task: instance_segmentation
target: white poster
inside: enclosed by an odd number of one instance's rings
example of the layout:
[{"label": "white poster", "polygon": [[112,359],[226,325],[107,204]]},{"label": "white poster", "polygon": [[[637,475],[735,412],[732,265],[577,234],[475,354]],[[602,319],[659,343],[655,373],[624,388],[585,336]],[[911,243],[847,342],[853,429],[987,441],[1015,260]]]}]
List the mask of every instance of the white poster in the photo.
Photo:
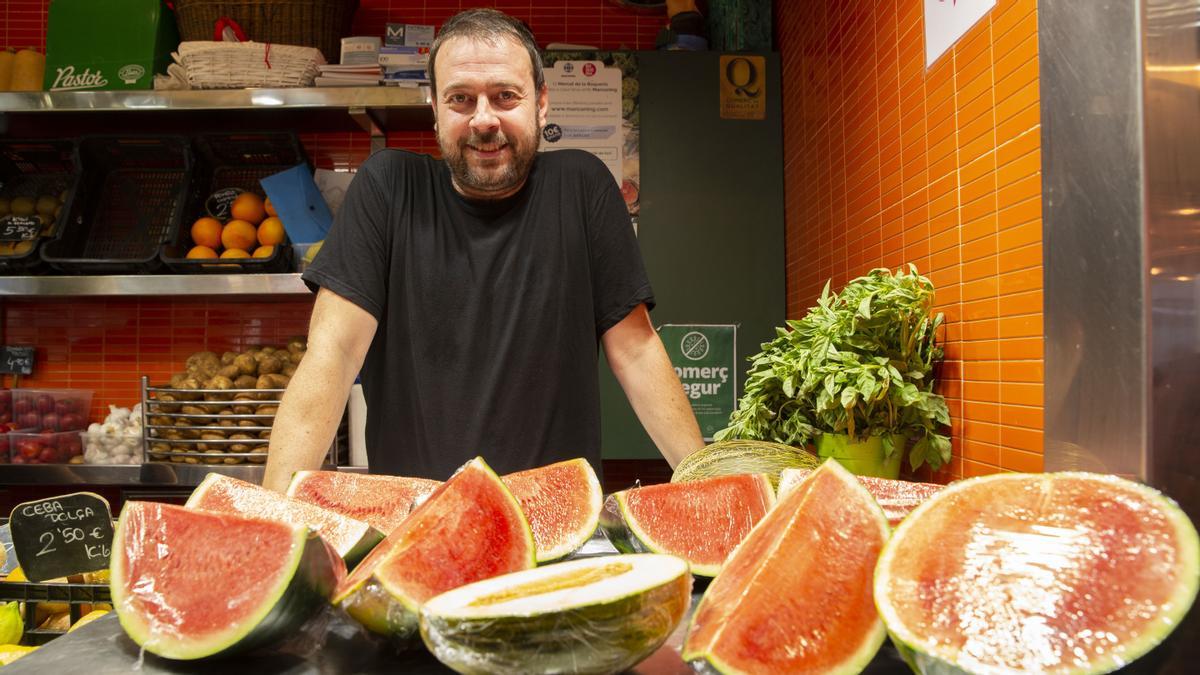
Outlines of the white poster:
[{"label": "white poster", "polygon": [[926,68],[928,68],[976,23],[990,11],[996,4],[995,0],[924,0]]},{"label": "white poster", "polygon": [[625,141],[622,124],[622,74],[620,68],[608,67],[598,61],[560,61],[545,71],[549,94],[550,107],[541,145],[543,152],[575,147],[590,152],[602,160],[612,173],[618,185],[622,184],[623,145]]}]

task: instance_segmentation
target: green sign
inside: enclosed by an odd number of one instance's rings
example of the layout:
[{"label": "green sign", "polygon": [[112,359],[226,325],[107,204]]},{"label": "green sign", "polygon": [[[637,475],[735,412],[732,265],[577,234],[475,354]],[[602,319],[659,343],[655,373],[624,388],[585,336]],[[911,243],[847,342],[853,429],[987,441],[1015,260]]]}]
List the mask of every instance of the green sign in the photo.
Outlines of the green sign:
[{"label": "green sign", "polygon": [[736,405],[736,325],[678,325],[666,324],[657,330],[691,405],[705,439],[710,440],[715,432],[725,427]]}]

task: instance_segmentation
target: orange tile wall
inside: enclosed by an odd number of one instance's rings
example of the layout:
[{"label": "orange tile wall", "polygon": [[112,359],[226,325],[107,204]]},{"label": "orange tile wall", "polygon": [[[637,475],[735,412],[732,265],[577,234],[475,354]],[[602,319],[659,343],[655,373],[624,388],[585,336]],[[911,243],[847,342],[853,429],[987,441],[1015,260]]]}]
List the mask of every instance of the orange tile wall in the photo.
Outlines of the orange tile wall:
[{"label": "orange tile wall", "polygon": [[1043,365],[1041,176],[1037,17],[1035,0],[1003,0],[928,70],[924,63],[923,0],[878,0],[874,2],[813,1],[775,3],[777,38],[783,61],[783,86],[788,316],[803,316],[829,278],[835,287],[877,266],[893,268],[912,262],[937,285],[937,310],[945,313],[945,361],[939,386],[951,409],[954,461],[934,479],[942,480],[1002,471],[1041,471],[1043,466]]},{"label": "orange tile wall", "polygon": [[[21,386],[65,387],[95,390],[91,416],[96,421],[106,414],[108,404],[131,405],[140,399],[139,379],[144,373],[159,383],[180,369],[188,354],[204,349],[220,352],[260,344],[281,344],[293,335],[306,333],[311,306],[310,298],[263,298],[243,299],[217,297],[205,299],[133,298],[50,300],[2,300],[2,344],[34,344],[38,346],[36,376],[22,379]],[[389,0],[360,0],[353,30],[356,34],[382,34],[387,21],[439,25],[447,18],[465,7],[494,6],[529,23],[540,43],[565,42],[591,44],[603,49],[652,49],[656,33],[666,21],[665,14],[626,10],[606,0],[529,1]],[[44,50],[48,0],[10,0],[0,4],[0,46]],[[370,138],[364,133],[301,134],[301,140],[317,167],[354,169],[369,155]],[[430,131],[393,131],[388,133],[387,146],[435,153],[437,140]],[[6,377],[3,386],[11,386],[12,378]],[[61,135],[70,136],[72,131],[63,128]]]}]

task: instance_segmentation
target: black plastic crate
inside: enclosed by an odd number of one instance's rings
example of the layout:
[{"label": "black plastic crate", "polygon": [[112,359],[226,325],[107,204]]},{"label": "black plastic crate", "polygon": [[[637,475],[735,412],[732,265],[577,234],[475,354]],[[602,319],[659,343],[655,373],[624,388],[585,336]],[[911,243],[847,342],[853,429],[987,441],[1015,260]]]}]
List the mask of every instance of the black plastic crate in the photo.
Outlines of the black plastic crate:
[{"label": "black plastic crate", "polygon": [[22,618],[25,625],[25,633],[20,643],[31,646],[43,645],[67,631],[40,628],[35,625],[38,605],[42,603],[56,603],[69,605],[70,625],[74,625],[86,612],[84,605],[91,605],[93,610],[97,604],[111,605],[110,587],[106,584],[14,582],[0,581],[0,602],[18,601],[25,604]]},{"label": "black plastic crate", "polygon": [[257,273],[288,272],[293,269],[293,250],[289,239],[276,246],[271,256],[263,258],[219,259],[187,259],[186,254],[194,245],[190,234],[191,224],[200,217],[211,215],[206,209],[206,201],[215,191],[231,188],[253,193],[266,198],[259,180],[304,163],[312,167],[296,135],[291,133],[241,132],[198,135],[194,140],[196,166],[178,237],[162,247],[161,257],[167,268],[176,273]]},{"label": "black plastic crate", "polygon": [[194,162],[187,139],[181,136],[92,136],[80,140],[79,151],[83,172],[71,205],[70,216],[58,239],[42,245],[41,258],[56,270],[70,274],[124,274],[153,273],[161,268],[159,253],[161,246],[177,237]]},{"label": "black plastic crate", "polygon": [[[39,247],[43,241],[57,237],[71,211],[71,204],[81,172],[77,145],[74,140],[54,139],[50,140],[0,140],[0,220],[0,232],[12,222],[12,215],[22,215],[29,210],[43,222],[41,235],[27,242],[0,242],[0,274],[36,274],[47,269],[39,254]],[[48,200],[58,204],[47,218],[42,207]],[[20,214],[13,214],[15,202],[25,202]]]}]

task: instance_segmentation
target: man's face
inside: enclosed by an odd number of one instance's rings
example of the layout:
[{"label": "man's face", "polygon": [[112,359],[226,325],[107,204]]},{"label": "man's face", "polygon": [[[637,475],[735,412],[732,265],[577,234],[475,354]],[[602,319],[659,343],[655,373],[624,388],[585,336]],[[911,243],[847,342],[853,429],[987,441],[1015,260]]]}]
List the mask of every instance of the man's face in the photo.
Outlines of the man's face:
[{"label": "man's face", "polygon": [[472,199],[501,199],[516,193],[526,180],[538,148],[541,127],[545,124],[548,105],[546,89],[535,91],[529,54],[516,40],[498,39],[495,44],[463,38],[453,38],[440,47],[435,65],[435,72],[438,88],[434,105],[438,143],[444,158],[451,170],[454,185],[461,194]]}]

